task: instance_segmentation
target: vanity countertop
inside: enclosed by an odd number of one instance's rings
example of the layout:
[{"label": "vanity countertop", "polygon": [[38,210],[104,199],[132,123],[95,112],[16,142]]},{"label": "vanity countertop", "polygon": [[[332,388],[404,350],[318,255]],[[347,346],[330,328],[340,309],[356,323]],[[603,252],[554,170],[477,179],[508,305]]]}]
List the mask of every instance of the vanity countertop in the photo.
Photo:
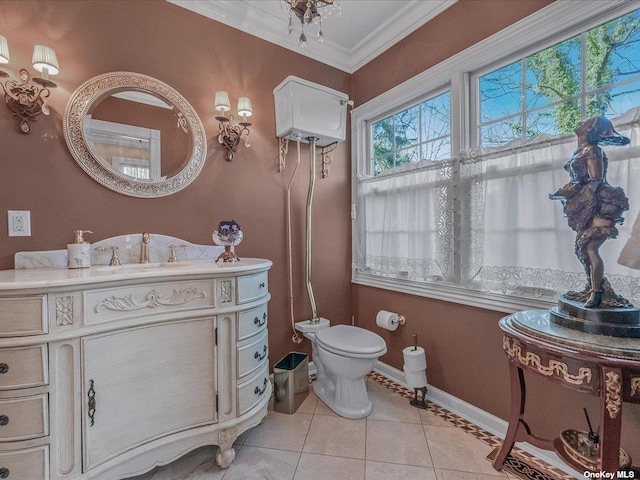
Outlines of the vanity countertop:
[{"label": "vanity countertop", "polygon": [[89,268],[78,269],[58,268],[35,268],[12,270],[0,270],[0,291],[30,288],[61,287],[80,284],[94,284],[131,279],[195,275],[228,274],[237,274],[246,271],[254,271],[261,268],[267,269],[273,264],[270,260],[255,258],[243,258],[239,261],[231,263],[217,262],[211,259],[201,260],[190,260],[174,263],[124,264],[120,266],[96,265]]}]

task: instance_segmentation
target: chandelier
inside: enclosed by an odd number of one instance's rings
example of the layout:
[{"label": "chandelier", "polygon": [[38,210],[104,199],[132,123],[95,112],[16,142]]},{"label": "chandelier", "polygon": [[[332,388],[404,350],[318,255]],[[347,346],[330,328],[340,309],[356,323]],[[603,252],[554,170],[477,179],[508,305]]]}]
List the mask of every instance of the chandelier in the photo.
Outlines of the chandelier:
[{"label": "chandelier", "polygon": [[293,30],[293,18],[294,14],[301,22],[301,33],[297,44],[303,49],[307,43],[307,38],[304,30],[306,25],[313,23],[318,25],[317,39],[319,43],[324,43],[324,38],[322,28],[322,14],[324,13],[325,17],[332,13],[336,13],[336,16],[340,16],[342,12],[340,5],[340,0],[281,0],[283,8],[289,9],[289,18],[288,31],[290,35]]}]

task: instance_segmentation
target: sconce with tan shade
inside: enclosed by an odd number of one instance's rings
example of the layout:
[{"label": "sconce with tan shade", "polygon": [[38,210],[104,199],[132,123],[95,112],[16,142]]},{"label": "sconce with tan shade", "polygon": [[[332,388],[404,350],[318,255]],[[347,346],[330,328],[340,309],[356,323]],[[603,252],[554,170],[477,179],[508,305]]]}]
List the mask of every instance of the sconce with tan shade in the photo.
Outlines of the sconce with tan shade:
[{"label": "sconce with tan shade", "polygon": [[[52,48],[42,45],[35,45],[32,60],[33,68],[43,75],[32,79],[26,69],[19,69],[20,82],[9,79],[0,83],[5,95],[5,102],[15,118],[20,121],[20,131],[25,134],[31,133],[31,128],[28,122],[37,120],[39,114],[50,115],[47,99],[50,94],[50,89],[58,87],[55,83],[49,80],[49,75],[55,75],[59,73],[59,65],[55,52]],[[0,64],[8,64],[10,60],[9,48],[6,38],[0,35]],[[10,77],[8,73],[0,70],[0,78]]]},{"label": "sconce with tan shade", "polygon": [[245,137],[245,147],[250,147],[248,136],[250,132],[248,128],[252,124],[246,121],[252,114],[252,109],[249,97],[239,97],[237,107],[237,114],[242,117],[242,121],[235,124],[233,115],[227,117],[226,114],[231,108],[228,94],[224,91],[217,91],[215,95],[215,108],[220,114],[214,118],[219,121],[219,129],[218,142],[223,145],[226,152],[226,160],[231,161],[244,133]]}]

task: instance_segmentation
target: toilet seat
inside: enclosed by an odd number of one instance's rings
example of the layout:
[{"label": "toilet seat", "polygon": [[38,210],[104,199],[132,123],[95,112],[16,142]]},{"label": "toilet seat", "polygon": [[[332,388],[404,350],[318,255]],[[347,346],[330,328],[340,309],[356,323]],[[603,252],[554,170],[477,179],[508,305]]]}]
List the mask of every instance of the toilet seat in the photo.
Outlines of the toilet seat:
[{"label": "toilet seat", "polygon": [[386,344],[383,338],[373,332],[357,327],[346,325],[336,325],[336,326],[321,330],[316,333],[316,340],[319,346],[328,351],[342,356],[356,358],[376,358],[382,356],[386,351]]}]

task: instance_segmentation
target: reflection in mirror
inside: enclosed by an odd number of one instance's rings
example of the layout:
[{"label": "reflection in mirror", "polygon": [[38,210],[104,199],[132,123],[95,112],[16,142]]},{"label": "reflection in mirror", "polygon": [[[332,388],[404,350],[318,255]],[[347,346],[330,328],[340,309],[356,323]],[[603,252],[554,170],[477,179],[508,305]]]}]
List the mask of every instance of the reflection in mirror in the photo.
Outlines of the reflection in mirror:
[{"label": "reflection in mirror", "polygon": [[91,115],[86,115],[84,120],[85,136],[95,149],[97,156],[108,166],[120,173],[139,181],[153,181],[164,180],[167,176],[161,177],[161,149],[160,145],[161,131],[153,129],[139,127],[107,121],[93,119]]},{"label": "reflection in mirror", "polygon": [[[93,143],[98,159],[117,171],[141,181],[156,181],[169,178],[181,171],[189,158],[189,135],[179,124],[179,115],[170,104],[154,96],[134,90],[124,90],[97,101],[89,111],[92,120],[111,123],[113,127],[108,145]],[[149,177],[149,148],[153,148],[152,154],[158,163],[154,166],[158,171],[155,176]],[[134,154],[130,161],[127,156],[119,155],[127,152],[120,151],[119,144],[132,148],[139,139],[140,149],[129,151]],[[140,163],[133,161],[141,158],[145,151],[145,146],[147,153],[147,166],[139,169]],[[85,124],[85,135],[91,135],[89,126]],[[130,174],[138,170],[143,176]],[[117,167],[125,163],[124,171]],[[111,154],[121,158],[114,161]],[[150,146],[151,138],[155,143],[154,147]],[[87,137],[88,141],[93,140]]]},{"label": "reflection in mirror", "polygon": [[86,82],[71,97],[65,115],[65,138],[72,154],[81,167],[96,180],[107,187],[128,195],[142,197],[156,197],[170,194],[183,188],[192,181],[202,168],[206,154],[206,145],[204,129],[193,108],[175,90],[159,81],[140,74],[124,72],[116,72],[96,77]]}]

